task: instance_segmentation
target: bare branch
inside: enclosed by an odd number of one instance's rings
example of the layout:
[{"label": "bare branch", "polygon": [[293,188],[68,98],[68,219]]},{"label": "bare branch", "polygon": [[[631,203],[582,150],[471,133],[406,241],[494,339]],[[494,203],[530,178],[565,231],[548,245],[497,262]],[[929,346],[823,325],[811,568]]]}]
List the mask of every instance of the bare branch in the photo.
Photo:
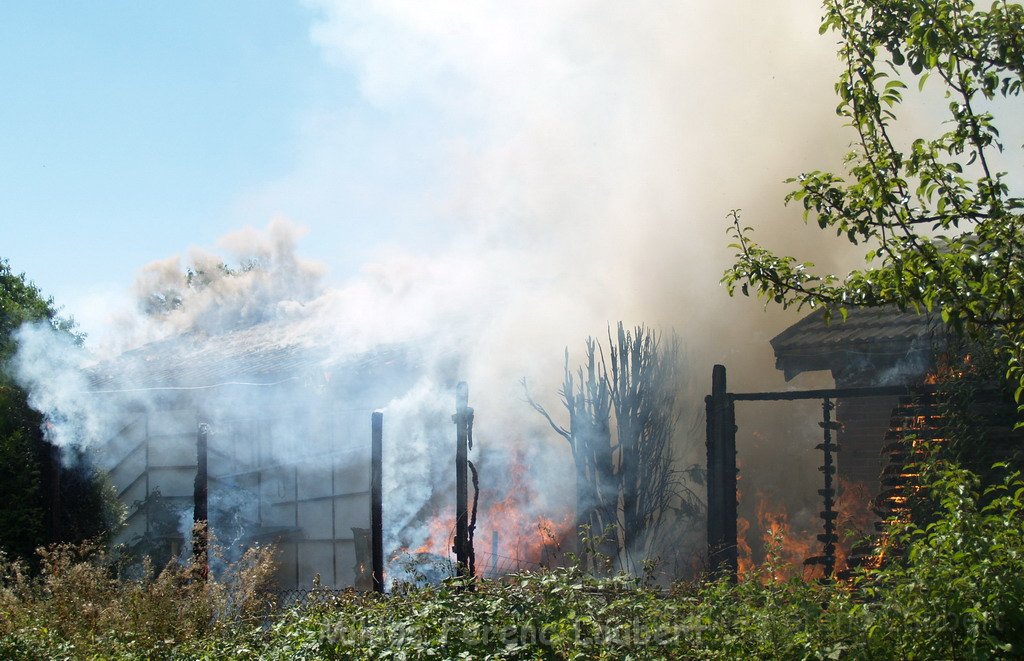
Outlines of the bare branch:
[{"label": "bare branch", "polygon": [[555,422],[545,408],[533,399],[529,392],[526,378],[521,378],[521,383],[527,403],[536,411],[543,416],[553,430],[567,440],[575,451],[571,433],[566,429]]}]

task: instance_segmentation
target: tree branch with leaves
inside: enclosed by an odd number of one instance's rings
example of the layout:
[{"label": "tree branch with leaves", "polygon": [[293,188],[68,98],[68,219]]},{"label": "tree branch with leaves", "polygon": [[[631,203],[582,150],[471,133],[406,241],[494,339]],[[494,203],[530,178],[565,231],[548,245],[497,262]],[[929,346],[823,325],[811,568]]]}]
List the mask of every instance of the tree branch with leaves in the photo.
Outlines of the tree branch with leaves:
[{"label": "tree branch with leaves", "polygon": [[[958,332],[1001,337],[1010,377],[1024,378],[1024,238],[1021,231],[1024,209],[1017,179],[997,167],[1000,162],[1020,164],[1022,145],[1005,145],[997,125],[997,112],[1016,122],[1024,73],[1024,10],[1020,4],[994,1],[986,10],[964,0],[827,0],[821,31],[837,34],[842,71],[835,86],[840,102],[836,110],[855,134],[841,174],[814,170],[787,181],[796,185],[785,201],[803,206],[804,218],[856,245],[866,245],[865,267],[842,276],[816,272],[813,263],[775,254],[754,241],[752,229],[743,225],[738,210],[730,213],[735,263],[722,277],[729,293],[753,294],[786,307],[821,306],[845,316],[849,307],[893,305],[902,310],[935,311]],[[911,92],[910,80],[920,93],[928,84],[939,85],[945,99],[946,120],[938,130],[900,144],[893,136],[901,107]]]}]

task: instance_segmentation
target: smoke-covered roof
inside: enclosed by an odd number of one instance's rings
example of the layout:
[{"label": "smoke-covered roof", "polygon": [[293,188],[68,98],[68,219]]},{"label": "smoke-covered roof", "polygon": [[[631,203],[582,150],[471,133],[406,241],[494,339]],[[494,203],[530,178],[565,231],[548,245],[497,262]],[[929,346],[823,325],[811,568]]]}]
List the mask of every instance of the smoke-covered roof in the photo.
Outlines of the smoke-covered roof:
[{"label": "smoke-covered roof", "polygon": [[261,324],[252,327],[216,334],[194,331],[148,344],[97,365],[91,372],[91,386],[94,391],[117,388],[205,387],[236,382],[272,383],[276,380],[326,371],[342,365],[349,372],[392,364],[399,362],[405,364],[408,357],[398,347],[385,347],[339,359],[340,351],[333,347],[295,337],[294,330],[282,324]]},{"label": "smoke-covered roof", "polygon": [[791,326],[770,341],[776,356],[776,368],[784,371],[787,381],[805,371],[830,370],[836,378],[855,372],[867,373],[884,369],[893,369],[907,373],[894,375],[900,377],[911,376],[911,372],[920,371],[922,361],[930,363],[935,343],[944,340],[943,326],[937,315],[901,311],[893,306],[878,307],[849,309],[846,320],[837,312],[833,313],[829,324],[824,321],[824,309],[818,309]]}]

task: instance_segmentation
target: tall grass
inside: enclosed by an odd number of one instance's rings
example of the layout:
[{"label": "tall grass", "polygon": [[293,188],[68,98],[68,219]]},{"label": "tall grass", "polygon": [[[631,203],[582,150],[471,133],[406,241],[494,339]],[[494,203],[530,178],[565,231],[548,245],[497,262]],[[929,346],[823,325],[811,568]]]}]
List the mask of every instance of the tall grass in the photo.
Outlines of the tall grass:
[{"label": "tall grass", "polygon": [[271,580],[274,570],[274,550],[268,547],[252,547],[236,562],[228,565],[218,576],[206,577],[205,567],[190,560],[182,565],[174,561],[162,568],[154,568],[147,560],[130,572],[120,558],[110,556],[102,546],[90,543],[79,545],[62,544],[39,549],[41,572],[31,576],[22,562],[0,557],[0,659],[72,658],[153,657],[204,639],[221,637],[228,630],[260,624],[273,607]]}]

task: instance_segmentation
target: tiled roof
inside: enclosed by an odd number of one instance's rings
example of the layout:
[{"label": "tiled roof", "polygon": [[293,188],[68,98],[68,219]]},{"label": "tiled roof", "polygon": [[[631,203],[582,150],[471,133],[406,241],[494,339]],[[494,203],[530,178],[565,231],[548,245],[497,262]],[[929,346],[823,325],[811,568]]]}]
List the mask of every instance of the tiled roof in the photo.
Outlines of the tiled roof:
[{"label": "tiled roof", "polygon": [[824,320],[824,309],[816,310],[772,339],[771,344],[775,352],[777,369],[785,371],[787,380],[803,371],[830,370],[834,372],[845,362],[857,360],[889,361],[895,363],[912,351],[923,350],[942,335],[942,325],[936,315],[901,311],[891,306],[870,308],[851,308],[845,321],[840,314],[834,312],[828,325]]}]

